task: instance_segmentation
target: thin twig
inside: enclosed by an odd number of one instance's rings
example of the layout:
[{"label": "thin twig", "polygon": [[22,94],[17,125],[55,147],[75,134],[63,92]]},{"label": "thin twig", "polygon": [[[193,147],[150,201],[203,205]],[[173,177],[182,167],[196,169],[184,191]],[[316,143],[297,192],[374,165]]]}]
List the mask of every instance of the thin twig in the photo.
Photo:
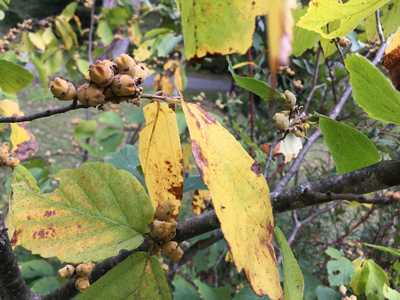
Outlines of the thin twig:
[{"label": "thin twig", "polygon": [[[29,115],[20,116],[4,117],[0,117],[0,123],[17,123],[31,121],[38,119],[44,118],[55,115],[64,113],[70,111],[85,108],[89,108],[89,106],[81,104],[77,104],[77,102],[73,102],[67,106],[54,109],[51,109]],[[176,97],[170,97],[157,95],[147,94],[142,94],[139,98],[146,99],[150,99],[156,101],[171,103],[180,103],[180,98]]]},{"label": "thin twig", "polygon": [[385,38],[382,26],[381,20],[380,9],[377,9],[375,12],[376,28],[378,35],[379,39],[382,45],[385,41]]},{"label": "thin twig", "polygon": [[308,110],[312,99],[317,88],[316,86],[318,81],[319,74],[320,58],[322,50],[321,44],[320,46],[319,44],[316,55],[316,61],[313,76],[311,88],[309,93],[306,99],[304,109],[305,114]]}]

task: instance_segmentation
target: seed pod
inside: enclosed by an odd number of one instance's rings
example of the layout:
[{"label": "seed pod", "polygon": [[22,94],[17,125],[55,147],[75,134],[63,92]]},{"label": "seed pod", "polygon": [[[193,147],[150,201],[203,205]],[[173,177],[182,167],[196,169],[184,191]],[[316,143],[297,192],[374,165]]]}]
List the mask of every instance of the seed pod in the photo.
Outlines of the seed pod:
[{"label": "seed pod", "polygon": [[86,263],[82,264],[79,264],[76,268],[76,274],[81,277],[89,277],[91,273],[95,266],[95,264],[93,263]]},{"label": "seed pod", "polygon": [[88,278],[86,277],[80,277],[76,279],[75,284],[76,289],[77,289],[82,292],[90,287],[90,283]]},{"label": "seed pod", "polygon": [[132,76],[141,83],[149,76],[149,69],[142,63],[140,63],[135,66],[133,70],[130,74]]},{"label": "seed pod", "polygon": [[281,113],[276,113],[273,118],[274,121],[277,128],[282,131],[285,131],[289,129],[290,122],[289,121],[289,116],[284,113],[280,112]]},{"label": "seed pod", "polygon": [[140,93],[137,86],[136,85],[134,78],[129,75],[125,74],[121,74],[114,77],[111,87],[112,87],[112,92],[117,96],[134,96]]},{"label": "seed pod", "polygon": [[114,61],[117,66],[118,72],[121,74],[128,74],[132,76],[133,76],[132,72],[133,72],[135,67],[137,64],[134,58],[126,54],[122,54],[120,55],[114,59]]},{"label": "seed pod", "polygon": [[80,103],[94,107],[105,103],[105,97],[102,89],[90,84],[87,83],[82,85],[78,88],[77,96]]},{"label": "seed pod", "polygon": [[66,265],[62,268],[58,270],[58,273],[59,277],[64,278],[68,278],[72,276],[74,274],[75,270],[74,266],[69,264],[67,265]]},{"label": "seed pod", "polygon": [[73,100],[76,98],[77,92],[75,87],[72,82],[70,82],[60,77],[56,77],[55,79],[50,82],[50,89],[53,95],[60,100]]},{"label": "seed pod", "polygon": [[287,108],[291,110],[294,109],[297,100],[295,94],[288,90],[285,90],[284,92],[285,100],[285,104],[287,107]]},{"label": "seed pod", "polygon": [[163,202],[159,203],[156,209],[155,216],[156,219],[163,221],[168,221],[172,219],[176,219],[179,213],[180,203],[180,201],[176,201],[175,203],[173,202]]},{"label": "seed pod", "polygon": [[107,60],[102,60],[104,61],[99,61],[89,67],[89,75],[91,82],[95,83],[96,85],[100,87],[104,87],[110,85],[112,81],[115,74],[114,73],[113,63],[112,62]]},{"label": "seed pod", "polygon": [[152,225],[150,235],[155,239],[162,241],[169,241],[173,238],[175,237],[176,231],[176,225],[177,225],[175,221],[170,221],[170,222],[155,220]]},{"label": "seed pod", "polygon": [[169,258],[174,262],[179,262],[182,257],[184,253],[182,249],[179,247],[178,243],[174,241],[170,241],[163,245],[162,250],[163,254]]},{"label": "seed pod", "polygon": [[339,39],[338,42],[338,43],[341,47],[346,48],[350,46],[352,44],[350,39],[346,38],[347,37],[343,37]]}]

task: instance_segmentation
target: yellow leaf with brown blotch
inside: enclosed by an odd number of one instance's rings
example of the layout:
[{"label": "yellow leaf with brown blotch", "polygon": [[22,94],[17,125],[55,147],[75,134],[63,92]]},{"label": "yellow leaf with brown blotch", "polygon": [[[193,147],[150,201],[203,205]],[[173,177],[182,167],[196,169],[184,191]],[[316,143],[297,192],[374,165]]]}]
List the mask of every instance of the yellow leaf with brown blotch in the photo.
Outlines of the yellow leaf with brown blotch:
[{"label": "yellow leaf with brown blotch", "polygon": [[[13,123],[9,125],[11,129],[10,140],[11,144],[13,153],[21,160],[26,159],[37,151],[38,147],[36,140],[32,133],[26,129],[24,123]],[[18,116],[23,116],[24,114],[20,109],[18,103],[14,101],[10,100],[2,100],[0,103],[0,115],[5,117]]]},{"label": "yellow leaf with brown blotch", "polygon": [[156,219],[165,220],[176,219],[178,215],[182,197],[183,189],[183,157],[175,111],[165,103],[154,102],[149,104],[144,107],[144,112],[146,123],[140,134],[139,143],[139,157],[145,178],[146,185],[151,199],[156,211]]},{"label": "yellow leaf with brown blotch", "polygon": [[11,240],[13,246],[20,245],[36,254],[46,257],[57,257],[62,261],[74,263],[100,260],[118,254],[121,249],[136,249],[143,241],[143,235],[149,231],[149,225],[153,219],[154,210],[148,197],[138,180],[127,171],[117,169],[111,165],[103,163],[87,163],[76,169],[61,170],[56,176],[59,181],[59,186],[54,192],[42,194],[30,172],[22,166],[18,166],[15,170],[12,186],[13,193],[7,218],[7,223]]},{"label": "yellow leaf with brown blotch", "polygon": [[274,249],[272,243],[274,231],[274,222],[267,183],[255,162],[232,135],[197,104],[181,102],[188,126],[192,143],[193,155],[211,194],[212,201],[225,238],[229,245],[235,265],[239,271],[243,270],[247,277],[255,293],[260,296],[267,295],[272,300],[283,299]]}]

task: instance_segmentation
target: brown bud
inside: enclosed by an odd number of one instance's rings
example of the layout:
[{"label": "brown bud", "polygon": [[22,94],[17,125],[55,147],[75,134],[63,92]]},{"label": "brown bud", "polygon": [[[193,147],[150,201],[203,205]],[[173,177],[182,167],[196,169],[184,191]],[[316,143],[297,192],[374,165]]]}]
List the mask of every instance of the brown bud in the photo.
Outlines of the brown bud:
[{"label": "brown bud", "polygon": [[289,129],[290,122],[289,121],[289,116],[284,113],[280,112],[281,113],[276,113],[273,118],[274,121],[277,128],[282,131],[285,131]]},{"label": "brown bud", "polygon": [[112,92],[117,96],[135,96],[139,94],[139,90],[137,86],[133,77],[129,75],[125,74],[121,74],[115,76],[112,83]]},{"label": "brown bud", "polygon": [[96,85],[100,87],[104,87],[110,85],[112,81],[115,74],[114,73],[114,69],[112,61],[104,60],[103,61],[99,61],[89,67],[89,75],[91,82],[95,83]]},{"label": "brown bud", "polygon": [[138,85],[139,84],[143,83],[145,79],[149,76],[150,72],[148,68],[142,63],[140,63],[135,66],[133,70],[130,74],[132,76],[138,81]]},{"label": "brown bud", "polygon": [[285,100],[285,104],[290,110],[294,109],[297,100],[295,94],[288,90],[285,90],[284,92]]},{"label": "brown bud", "polygon": [[174,262],[179,262],[182,257],[184,253],[182,249],[179,247],[178,243],[174,241],[170,241],[163,245],[162,249],[162,253],[169,258]]},{"label": "brown bud", "polygon": [[72,82],[70,82],[60,77],[56,77],[55,79],[50,82],[50,89],[53,95],[57,98],[61,100],[73,100],[76,98],[77,92],[75,87]]},{"label": "brown bud", "polygon": [[345,37],[341,37],[338,41],[338,43],[341,47],[346,48],[350,46],[351,44],[351,40]]},{"label": "brown bud", "polygon": [[88,278],[86,277],[80,277],[76,279],[75,284],[76,289],[77,289],[82,292],[90,287],[90,283]]},{"label": "brown bud", "polygon": [[118,72],[121,74],[128,74],[132,76],[133,76],[132,72],[133,72],[135,67],[137,64],[134,58],[126,54],[122,54],[120,55],[114,59],[114,61],[117,66]]},{"label": "brown bud", "polygon": [[162,221],[168,221],[172,219],[176,219],[179,213],[180,203],[180,201],[169,201],[167,202],[160,202],[157,207],[156,210],[155,214],[155,218]]},{"label": "brown bud", "polygon": [[105,103],[105,97],[102,89],[90,84],[87,83],[82,85],[78,88],[77,96],[80,103],[94,107],[95,107],[101,104]]},{"label": "brown bud", "polygon": [[155,239],[163,241],[170,241],[175,236],[176,232],[176,227],[177,225],[175,221],[172,221],[168,222],[164,221],[154,220],[153,225],[152,223],[150,235]]},{"label": "brown bud", "polygon": [[75,270],[74,266],[69,264],[67,265],[66,265],[62,268],[58,270],[58,273],[59,277],[64,278],[68,278],[72,276],[74,274]]},{"label": "brown bud", "polygon": [[93,263],[86,263],[82,264],[79,264],[76,268],[76,274],[81,277],[89,277],[91,273],[95,266],[95,264]]}]

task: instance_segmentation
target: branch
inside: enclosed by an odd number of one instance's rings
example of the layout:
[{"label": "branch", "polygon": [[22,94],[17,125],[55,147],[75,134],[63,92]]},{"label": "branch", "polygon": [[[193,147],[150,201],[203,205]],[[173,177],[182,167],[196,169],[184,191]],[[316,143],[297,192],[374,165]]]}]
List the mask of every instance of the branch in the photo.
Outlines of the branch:
[{"label": "branch", "polygon": [[[4,117],[0,117],[0,123],[17,123],[31,121],[38,119],[44,118],[55,115],[64,113],[70,111],[85,108],[90,108],[86,105],[78,104],[74,101],[73,103],[67,106],[54,109],[51,109],[29,115],[19,116]],[[178,103],[180,98],[174,97],[170,97],[158,95],[146,94],[142,94],[139,98],[146,99],[150,99],[156,101]]]},{"label": "branch", "polygon": [[12,250],[11,244],[8,235],[7,229],[4,223],[3,215],[0,212],[0,283],[2,299],[5,300],[38,300],[39,298],[37,295],[33,294],[29,287],[26,284],[22,277],[20,270],[18,266],[17,260]]}]

